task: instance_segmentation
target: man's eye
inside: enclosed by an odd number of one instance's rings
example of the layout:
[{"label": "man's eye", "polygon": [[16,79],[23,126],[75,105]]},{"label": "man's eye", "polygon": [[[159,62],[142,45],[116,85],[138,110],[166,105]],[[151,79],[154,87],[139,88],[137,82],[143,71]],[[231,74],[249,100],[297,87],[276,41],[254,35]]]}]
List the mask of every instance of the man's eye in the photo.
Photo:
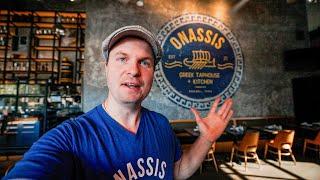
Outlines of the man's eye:
[{"label": "man's eye", "polygon": [[148,59],[144,60],[143,60],[140,62],[142,66],[149,67],[151,67],[151,63],[150,60],[146,60]]},{"label": "man's eye", "polygon": [[126,58],[124,57],[120,57],[116,59],[118,60],[116,61],[122,62],[120,63],[125,63],[126,62]]}]

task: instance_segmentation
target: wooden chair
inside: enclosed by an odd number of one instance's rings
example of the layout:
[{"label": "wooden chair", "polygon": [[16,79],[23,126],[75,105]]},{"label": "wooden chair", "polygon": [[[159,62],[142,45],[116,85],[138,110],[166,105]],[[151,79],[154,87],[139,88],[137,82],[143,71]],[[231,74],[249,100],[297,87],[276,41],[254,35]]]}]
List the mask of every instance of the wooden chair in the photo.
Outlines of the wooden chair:
[{"label": "wooden chair", "polygon": [[[282,155],[289,156],[289,155],[291,156],[293,160],[295,165],[296,165],[296,161],[291,149],[293,144],[294,137],[295,131],[293,130],[280,130],[273,141],[272,139],[271,141],[266,143],[265,145],[264,158],[266,158],[267,152],[270,152],[278,155],[278,158],[279,166],[281,166],[281,157]],[[272,148],[276,149],[276,151],[271,149],[268,150],[269,145]]]},{"label": "wooden chair", "polygon": [[[208,162],[212,161],[215,168],[216,172],[218,172],[218,168],[214,154],[215,150],[215,143],[213,143],[208,153],[207,154],[205,160],[204,158],[204,162]],[[202,172],[203,166],[201,163],[200,168],[200,175]]]},{"label": "wooden chair", "polygon": [[5,173],[5,177],[11,170],[12,168],[13,170],[13,166],[14,167],[16,162],[11,162],[6,168]]},{"label": "wooden chair", "polygon": [[[233,161],[232,163],[234,152],[236,150],[235,155],[239,157],[244,158],[245,162],[245,171],[247,167],[247,159],[255,159],[255,160],[258,164],[260,169],[260,163],[259,158],[256,152],[258,146],[259,136],[259,132],[257,131],[247,131],[241,142],[233,144],[230,161],[233,167]],[[242,154],[239,154],[239,152],[242,152]]]},{"label": "wooden chair", "polygon": [[[312,140],[310,139],[305,139],[304,142],[303,152],[303,156],[305,156],[306,147],[307,148],[318,152],[319,156],[320,159],[320,130],[317,134],[316,138]],[[308,144],[310,145],[312,146],[308,146]]]}]

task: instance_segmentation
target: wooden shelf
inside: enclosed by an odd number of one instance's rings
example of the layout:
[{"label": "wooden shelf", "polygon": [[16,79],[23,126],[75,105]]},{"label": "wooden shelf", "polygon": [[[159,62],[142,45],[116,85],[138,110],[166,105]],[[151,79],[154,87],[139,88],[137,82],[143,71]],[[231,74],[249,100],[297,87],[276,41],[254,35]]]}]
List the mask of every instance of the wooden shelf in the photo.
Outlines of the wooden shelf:
[{"label": "wooden shelf", "polygon": [[11,14],[14,15],[23,15],[28,16],[32,15],[32,12],[30,11],[12,11]]},{"label": "wooden shelf", "polygon": [[70,78],[60,78],[60,82],[70,82],[71,84],[72,80],[71,78]]},{"label": "wooden shelf", "polygon": [[32,71],[33,73],[40,74],[47,74],[58,73],[55,71]]},{"label": "wooden shelf", "polygon": [[67,29],[76,29],[78,27],[76,23],[61,23],[62,26]]},{"label": "wooden shelf", "polygon": [[[0,33],[1,38],[2,37],[6,37],[7,35],[7,33]],[[13,35],[14,37],[14,33],[9,32],[8,36],[10,39]]]},{"label": "wooden shelf", "polygon": [[60,51],[75,51],[78,49],[75,47],[58,47],[56,48]]},{"label": "wooden shelf", "polygon": [[34,47],[36,50],[41,51],[53,51],[54,49],[54,47],[50,46],[38,46]]},{"label": "wooden shelf", "polygon": [[35,37],[39,39],[49,40],[58,39],[58,37],[56,35],[52,34],[48,35],[44,34],[36,34]]},{"label": "wooden shelf", "polygon": [[78,13],[72,12],[59,12],[58,15],[61,16],[63,17],[61,18],[73,18],[71,17],[76,18],[78,17]]},{"label": "wooden shelf", "polygon": [[12,22],[12,26],[21,27],[31,27],[31,22]]},{"label": "wooden shelf", "polygon": [[56,13],[52,11],[36,11],[35,10],[34,15],[42,17],[50,17],[54,18],[56,15]]},{"label": "wooden shelf", "polygon": [[0,15],[8,15],[8,10],[0,10]]},{"label": "wooden shelf", "polygon": [[24,57],[26,58],[20,57],[18,58],[11,58],[7,59],[10,60],[14,62],[18,61],[21,62],[25,62],[29,61],[29,58]]},{"label": "wooden shelf", "polygon": [[44,22],[38,22],[34,23],[34,26],[40,28],[53,28],[54,27],[54,23]]},{"label": "wooden shelf", "polygon": [[36,62],[46,62],[59,61],[57,59],[51,58],[33,58],[32,60]]},{"label": "wooden shelf", "polygon": [[0,21],[0,26],[6,26],[7,24],[7,22]]},{"label": "wooden shelf", "polygon": [[23,70],[25,71],[19,70],[7,70],[6,73],[10,73],[21,74],[28,74],[28,70]]},{"label": "wooden shelf", "polygon": [[87,15],[86,17],[86,13],[79,13],[80,17],[84,19],[86,19]]}]

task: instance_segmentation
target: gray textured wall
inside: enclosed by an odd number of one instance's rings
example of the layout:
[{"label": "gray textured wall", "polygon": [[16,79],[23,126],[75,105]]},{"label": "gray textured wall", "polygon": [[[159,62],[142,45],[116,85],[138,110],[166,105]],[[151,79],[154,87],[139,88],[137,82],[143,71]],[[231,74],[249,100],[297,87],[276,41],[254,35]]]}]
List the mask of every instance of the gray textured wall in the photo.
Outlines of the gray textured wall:
[{"label": "gray textured wall", "polygon": [[320,4],[319,2],[315,3],[311,3],[307,2],[306,4],[306,8],[308,20],[308,25],[309,31],[316,30],[314,29],[320,28]]},{"label": "gray textured wall", "polygon": [[[103,101],[107,93],[106,83],[102,66],[100,54],[100,45],[103,39],[110,33],[117,28],[125,25],[138,24],[146,27],[156,34],[165,23],[177,16],[187,13],[199,13],[213,16],[221,21],[230,28],[237,38],[241,46],[244,56],[245,67],[244,72],[240,86],[234,97],[235,105],[234,104],[235,116],[250,116],[283,115],[293,116],[293,102],[291,84],[291,78],[308,75],[306,73],[286,72],[283,69],[282,62],[283,58],[282,54],[285,49],[301,48],[308,46],[307,35],[305,40],[296,40],[296,30],[307,32],[306,10],[304,1],[297,3],[287,4],[285,0],[255,0],[250,1],[235,14],[230,14],[230,10],[237,1],[185,0],[145,0],[145,6],[142,8],[137,7],[133,1],[126,4],[121,3],[115,0],[106,0],[102,1],[94,0],[87,0],[87,14],[88,16],[86,36],[86,53],[85,71],[83,91],[83,100],[84,112],[89,110]],[[186,109],[180,107],[173,103],[165,97],[154,82],[151,92],[148,97],[144,102],[144,106],[162,113],[170,119],[185,118],[193,118],[192,114]]]}]

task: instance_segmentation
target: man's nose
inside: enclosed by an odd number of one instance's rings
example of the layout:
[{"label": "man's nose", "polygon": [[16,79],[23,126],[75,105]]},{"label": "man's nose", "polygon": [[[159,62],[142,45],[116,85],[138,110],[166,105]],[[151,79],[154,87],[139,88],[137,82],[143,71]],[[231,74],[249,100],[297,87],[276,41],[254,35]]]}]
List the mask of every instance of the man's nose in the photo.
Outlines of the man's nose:
[{"label": "man's nose", "polygon": [[141,75],[140,74],[140,70],[139,63],[137,62],[133,62],[129,64],[128,70],[128,74],[129,74],[134,77],[137,76]]}]

